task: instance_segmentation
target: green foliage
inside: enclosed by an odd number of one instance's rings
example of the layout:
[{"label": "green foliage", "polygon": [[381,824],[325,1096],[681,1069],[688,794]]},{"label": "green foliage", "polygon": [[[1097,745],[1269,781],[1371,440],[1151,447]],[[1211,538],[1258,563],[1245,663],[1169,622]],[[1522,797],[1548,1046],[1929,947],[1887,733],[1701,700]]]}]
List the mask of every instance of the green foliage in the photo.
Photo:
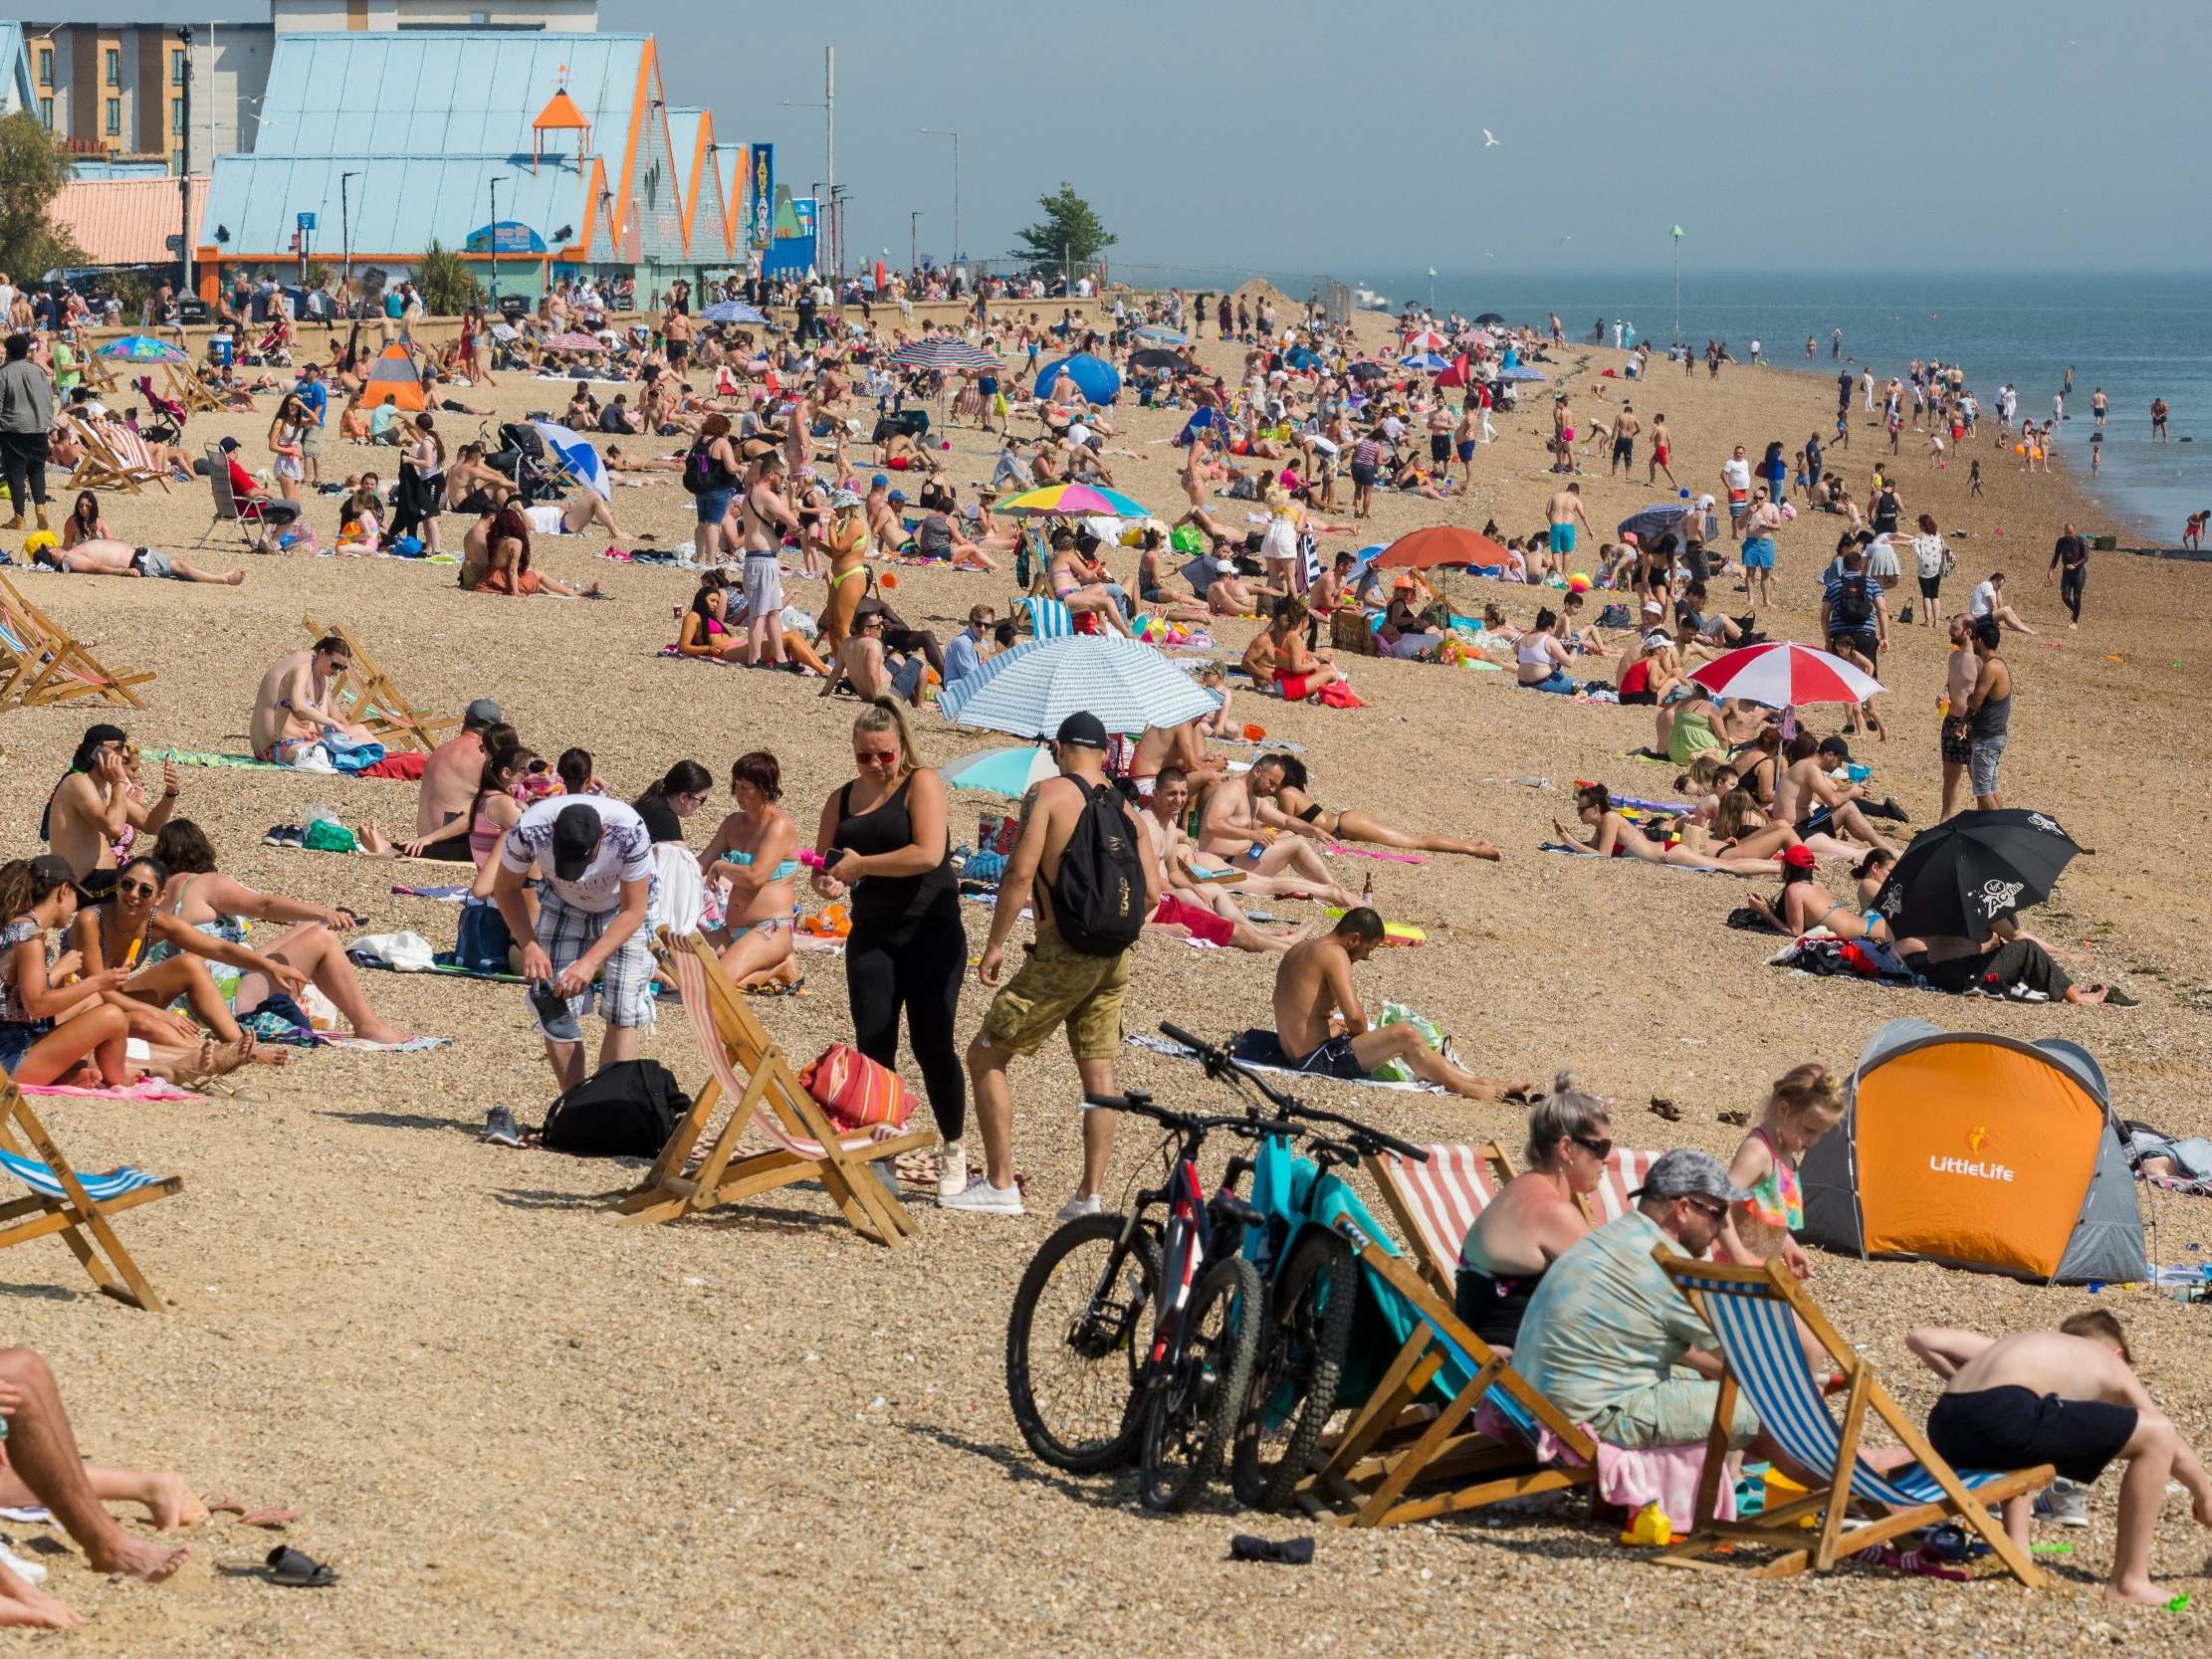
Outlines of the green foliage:
[{"label": "green foliage", "polygon": [[429,315],[460,315],[480,301],[479,285],[463,259],[433,238],[413,267],[411,278]]},{"label": "green foliage", "polygon": [[1018,253],[1035,268],[1057,268],[1065,261],[1076,267],[1089,266],[1102,251],[1116,244],[1117,238],[1108,232],[1088,202],[1064,179],[1056,192],[1038,198],[1044,219],[1018,233]]},{"label": "green foliage", "polygon": [[39,118],[26,110],[0,118],[0,267],[20,282],[35,281],[48,269],[85,264],[86,254],[49,216],[51,202],[69,178],[72,163]]}]

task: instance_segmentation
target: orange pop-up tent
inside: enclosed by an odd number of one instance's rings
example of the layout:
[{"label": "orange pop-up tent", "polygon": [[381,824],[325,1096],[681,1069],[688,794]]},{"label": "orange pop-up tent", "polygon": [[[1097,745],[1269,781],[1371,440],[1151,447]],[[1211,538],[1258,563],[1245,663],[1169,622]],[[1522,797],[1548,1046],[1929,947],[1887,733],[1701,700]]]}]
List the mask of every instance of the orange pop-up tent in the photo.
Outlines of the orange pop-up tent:
[{"label": "orange pop-up tent", "polygon": [[395,408],[408,413],[423,411],[427,406],[422,383],[414,358],[405,345],[395,342],[386,346],[371,362],[364,377],[364,388],[354,402],[371,410],[381,406],[387,396],[391,397]]}]

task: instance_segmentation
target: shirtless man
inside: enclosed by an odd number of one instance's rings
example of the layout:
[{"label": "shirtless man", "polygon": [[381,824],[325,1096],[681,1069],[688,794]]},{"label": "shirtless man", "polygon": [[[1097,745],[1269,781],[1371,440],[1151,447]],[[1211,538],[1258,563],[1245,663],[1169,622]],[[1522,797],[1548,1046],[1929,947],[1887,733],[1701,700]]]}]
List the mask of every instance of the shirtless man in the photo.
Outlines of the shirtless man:
[{"label": "shirtless man", "polygon": [[[1994,1338],[1964,1329],[1920,1328],[1907,1333],[1907,1345],[1946,1384],[1927,1421],[1928,1442],[1952,1466],[2009,1471],[2050,1463],[2062,1479],[2087,1486],[2116,1459],[2128,1465],[2119,1490],[2113,1564],[2103,1592],[2108,1599],[2165,1606],[2171,1595],[2149,1577],[2150,1552],[2170,1479],[2189,1492],[2193,1520],[2212,1527],[2212,1483],[2199,1456],[2153,1402],[2134,1373],[2121,1327],[2109,1313],[2092,1309],[2065,1319],[2057,1330]],[[2004,1505],[2006,1530],[2023,1555],[2029,1551],[2033,1496],[2023,1494]]]},{"label": "shirtless man", "polygon": [[1671,436],[1662,412],[1655,416],[1651,434],[1652,453],[1648,467],[1648,483],[1656,484],[1658,473],[1664,471],[1671,486],[1675,481],[1670,466]]},{"label": "shirtless man", "polygon": [[1201,850],[1226,861],[1234,868],[1269,877],[1288,871],[1331,904],[1348,907],[1357,903],[1357,896],[1333,881],[1315,844],[1296,835],[1268,838],[1254,811],[1254,800],[1269,798],[1282,788],[1283,772],[1279,762],[1263,759],[1240,777],[1226,777],[1209,792],[1198,832]]},{"label": "shirtless man", "polygon": [[837,671],[864,701],[893,695],[918,709],[922,707],[927,664],[921,655],[885,649],[885,618],[880,611],[864,613],[857,618],[853,630],[839,646],[835,661]]},{"label": "shirtless man", "polygon": [[1180,820],[1188,805],[1191,790],[1180,768],[1170,766],[1160,773],[1148,798],[1148,810],[1138,814],[1155,867],[1155,880],[1161,898],[1148,927],[1253,952],[1288,950],[1302,936],[1298,931],[1267,932],[1252,925],[1221,885],[1197,880]]},{"label": "shirtless man", "polygon": [[[1597,533],[1587,515],[1581,499],[1578,482],[1571,482],[1562,489],[1554,492],[1547,500],[1548,551],[1555,561],[1563,561],[1575,552],[1578,523],[1593,534]],[[1554,566],[1564,571],[1564,561]]]},{"label": "shirtless man", "polygon": [[[1471,486],[1471,463],[1478,445],[1480,428],[1480,408],[1477,393],[1471,388],[1465,388],[1460,413],[1452,432],[1453,452],[1460,466],[1463,484]],[[1448,478],[1448,465],[1439,472],[1439,478]]]},{"label": "shirtless man", "polygon": [[1157,776],[1173,766],[1196,788],[1205,788],[1228,776],[1227,762],[1208,754],[1200,725],[1205,717],[1196,718],[1169,727],[1149,726],[1142,733],[1130,762],[1129,775],[1141,799],[1150,799]]},{"label": "shirtless man", "polygon": [[1632,406],[1625,403],[1620,415],[1613,425],[1609,478],[1624,467],[1633,481],[1633,461],[1635,440],[1642,430],[1641,422],[1635,417]]},{"label": "shirtless man", "polygon": [[402,853],[465,863],[473,862],[465,835],[425,844],[425,840],[471,810],[481,783],[486,756],[482,739],[484,731],[503,723],[499,705],[492,699],[477,699],[466,705],[461,731],[437,745],[426,758],[420,782],[413,841],[402,846]]},{"label": "shirtless man", "polygon": [[1802,836],[1822,832],[1851,838],[1872,848],[1895,854],[1896,849],[1873,830],[1857,801],[1867,793],[1863,784],[1838,785],[1830,775],[1810,733],[1802,731],[1786,751],[1790,762],[1780,770],[1774,788],[1774,809],[1770,821],[1792,826]]},{"label": "shirtless man", "polygon": [[369,740],[367,728],[344,720],[334,700],[334,681],[350,669],[349,649],[343,640],[334,636],[322,639],[312,648],[290,654],[269,668],[257,690],[250,727],[253,752],[257,759],[288,762],[332,732],[357,742]]},{"label": "shirtless man", "polygon": [[1430,1047],[1415,1027],[1402,1022],[1370,1029],[1353,984],[1353,966],[1368,959],[1385,940],[1384,923],[1374,909],[1361,906],[1348,909],[1331,932],[1292,946],[1278,966],[1273,994],[1276,1035],[1284,1064],[1293,1070],[1349,1081],[1364,1079],[1389,1061],[1401,1061],[1420,1079],[1471,1100],[1495,1101],[1523,1085],[1476,1077],[1451,1064]]},{"label": "shirtless man", "polygon": [[1949,623],[1951,647],[1946,676],[1947,713],[1941,719],[1939,739],[1942,764],[1942,795],[1938,821],[1946,820],[1956,812],[1960,788],[1966,777],[1971,751],[1968,707],[1979,676],[1980,660],[1971,647],[1971,622],[1966,614],[1954,614]]},{"label": "shirtless man", "polygon": [[[111,868],[116,862],[112,844],[132,822],[130,784],[125,755],[127,737],[121,727],[103,724],[90,726],[73,756],[71,768],[49,797],[41,831],[52,853],[66,859],[81,880],[95,870]],[[174,763],[165,763],[163,793],[138,825],[149,841],[167,821],[179,791]]]},{"label": "shirtless man", "polygon": [[67,551],[45,547],[34,555],[34,561],[65,572],[136,578],[169,578],[187,582],[239,586],[245,579],[244,571],[212,572],[164,552],[111,539],[83,540]]},{"label": "shirtless man", "polygon": [[783,662],[780,619],[782,604],[778,555],[784,532],[799,538],[803,533],[800,520],[782,492],[784,469],[780,458],[773,454],[763,458],[743,496],[740,511],[745,599],[750,620],[749,645],[754,664],[779,667]]}]

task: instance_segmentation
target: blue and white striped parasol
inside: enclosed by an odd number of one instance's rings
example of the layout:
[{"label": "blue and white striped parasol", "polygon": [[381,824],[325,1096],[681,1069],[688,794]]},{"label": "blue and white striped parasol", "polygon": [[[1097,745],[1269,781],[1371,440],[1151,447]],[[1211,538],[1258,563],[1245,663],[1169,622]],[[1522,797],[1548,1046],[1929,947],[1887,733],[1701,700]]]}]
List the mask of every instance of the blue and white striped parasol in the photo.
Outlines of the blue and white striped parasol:
[{"label": "blue and white striped parasol", "polygon": [[950,372],[1003,368],[1000,360],[983,349],[958,338],[933,337],[905,343],[891,354],[891,361],[907,367]]},{"label": "blue and white striped parasol", "polygon": [[1215,712],[1219,701],[1155,648],[1116,636],[1076,636],[1020,644],[992,659],[978,674],[962,679],[944,693],[938,706],[948,720],[961,726],[1025,737],[1054,736],[1064,719],[1080,710],[1096,714],[1108,731],[1134,735],[1151,726],[1168,726]]},{"label": "blue and white striped parasol", "polygon": [[722,301],[709,306],[700,312],[700,320],[710,324],[759,324],[768,322],[766,315],[753,306],[737,301]]}]

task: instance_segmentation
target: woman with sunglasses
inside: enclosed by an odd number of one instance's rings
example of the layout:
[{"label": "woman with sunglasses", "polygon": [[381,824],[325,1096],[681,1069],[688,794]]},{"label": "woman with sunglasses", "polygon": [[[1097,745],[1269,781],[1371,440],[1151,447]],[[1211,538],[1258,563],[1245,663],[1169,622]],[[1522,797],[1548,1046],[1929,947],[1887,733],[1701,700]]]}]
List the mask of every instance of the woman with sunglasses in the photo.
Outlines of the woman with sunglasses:
[{"label": "woman with sunglasses", "polygon": [[1561,1072],[1552,1091],[1532,1108],[1524,1155],[1529,1166],[1511,1179],[1477,1217],[1463,1240],[1456,1278],[1456,1311],[1474,1334],[1494,1347],[1510,1348],[1517,1336],[1522,1314],[1549,1265],[1590,1230],[1590,1220],[1578,1200],[1599,1188],[1613,1144],[1606,1102],[1576,1089],[1572,1073]]},{"label": "woman with sunglasses", "polygon": [[906,1012],[909,1040],[943,1143],[939,1196],[957,1194],[968,1184],[964,1130],[967,1088],[955,1038],[958,1003],[968,961],[968,945],[951,859],[946,785],[937,770],[919,765],[906,716],[898,701],[880,696],[857,717],[851,734],[857,776],[824,800],[814,850],[826,862],[813,874],[813,889],[826,900],[850,894],[851,932],[846,942],[846,973],[857,1048],[867,1057],[895,1070],[900,1012]]}]

